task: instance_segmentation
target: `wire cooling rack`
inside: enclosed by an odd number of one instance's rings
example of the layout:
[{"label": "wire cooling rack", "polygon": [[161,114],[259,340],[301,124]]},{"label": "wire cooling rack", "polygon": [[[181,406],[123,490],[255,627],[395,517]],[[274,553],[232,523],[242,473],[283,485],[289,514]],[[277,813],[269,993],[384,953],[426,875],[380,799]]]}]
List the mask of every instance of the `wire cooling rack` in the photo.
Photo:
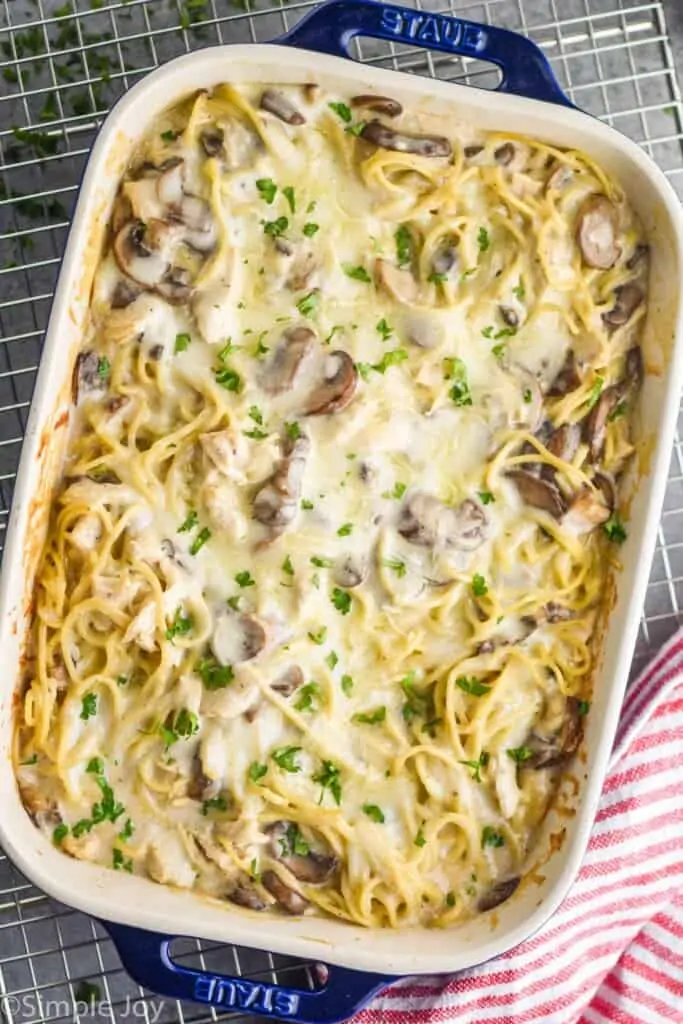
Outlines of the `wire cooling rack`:
[{"label": "wire cooling rack", "polygon": [[[83,167],[98,127],[114,100],[145,73],[181,53],[215,43],[269,41],[293,25],[311,4],[275,4],[265,0],[147,0],[0,0],[0,543],[3,538],[23,433],[53,290]],[[683,198],[683,121],[671,49],[662,4],[621,0],[454,0],[448,5],[438,0],[423,6],[523,31],[543,46],[573,102],[632,137],[661,165]],[[162,1001],[134,985],[122,970],[112,945],[99,924],[56,903],[27,882],[0,852],[0,1011],[8,1024],[101,1017],[117,1022],[139,1018],[148,1023],[215,1021],[225,1016],[197,1004]],[[636,666],[677,627],[683,615],[683,420],[679,420],[665,504],[639,638]],[[295,960],[254,951],[184,940],[177,950],[180,960],[212,970],[297,985],[310,985],[309,972]],[[357,47],[358,58],[414,73],[491,88],[498,83],[493,66],[367,40]]]}]

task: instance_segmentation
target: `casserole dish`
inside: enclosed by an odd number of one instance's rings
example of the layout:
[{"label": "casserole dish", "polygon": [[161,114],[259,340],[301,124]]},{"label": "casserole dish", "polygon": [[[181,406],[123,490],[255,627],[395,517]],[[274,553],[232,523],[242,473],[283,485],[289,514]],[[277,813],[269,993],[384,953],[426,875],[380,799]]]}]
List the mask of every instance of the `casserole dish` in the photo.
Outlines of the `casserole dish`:
[{"label": "casserole dish", "polygon": [[[634,636],[648,559],[639,556],[652,545],[678,390],[680,355],[658,350],[654,342],[668,350],[679,320],[678,300],[671,289],[680,267],[680,217],[665,184],[635,147],[578,114],[503,97],[500,111],[487,111],[488,98],[436,84],[427,103],[442,113],[454,111],[494,129],[504,116],[506,127],[541,136],[563,145],[579,144],[620,180],[656,246],[653,254],[652,315],[644,343],[649,371],[668,362],[667,378],[648,378],[643,400],[645,434],[658,436],[650,466],[648,491],[643,487],[633,509],[621,601],[613,617],[588,738],[587,780],[582,805],[567,832],[562,854],[547,864],[543,886],[528,888],[501,913],[501,928],[491,934],[488,922],[477,922],[453,933],[455,949],[448,950],[440,933],[421,933],[419,955],[410,935],[371,934],[320,921],[257,923],[198,903],[180,894],[165,894],[162,902],[139,880],[105,876],[99,869],[62,860],[35,835],[18,802],[10,773],[2,782],[8,814],[3,826],[4,845],[31,877],[61,899],[108,918],[124,916],[126,922],[313,956],[352,966],[390,971],[428,971],[460,969],[512,946],[542,922],[562,896],[580,859],[598,794]],[[56,302],[18,487],[3,585],[3,639],[12,663],[20,653],[27,603],[20,576],[29,590],[45,517],[46,500],[59,458],[68,413],[68,376],[86,309],[99,237],[118,177],[138,136],[130,126],[131,103],[144,99],[150,117],[187,90],[226,78],[223,52],[185,58],[158,72],[120,104],[100,138],[89,169]],[[359,26],[372,34],[422,40],[446,49],[483,54],[486,44],[507,38],[448,19],[424,18],[392,8],[336,3],[331,12],[336,18],[334,31],[346,39],[360,24],[352,20],[363,10],[369,23]],[[187,994],[226,1006],[239,1005],[283,1016],[304,1016],[304,1000],[262,988],[176,974],[173,994]],[[276,51],[281,80],[301,80],[300,58],[269,48],[230,48],[231,74],[236,80],[265,80]],[[329,56],[310,63],[309,76],[356,86],[358,72]],[[526,87],[543,88],[546,99],[561,100],[539,56],[531,49],[525,59]],[[335,49],[334,36],[325,38],[318,13],[289,40],[306,45],[308,32],[328,52]],[[391,76],[391,91],[413,99],[423,95],[418,83]],[[364,71],[363,86],[386,90],[390,85],[385,71]],[[135,976],[169,992],[168,982],[142,976],[139,951]],[[10,724],[10,699],[4,703],[3,734],[8,745]],[[141,909],[120,914],[119,907],[135,900]],[[559,823],[550,819],[541,849]],[[150,939],[146,944],[150,960],[159,941]],[[335,1011],[341,1017],[345,1011],[337,991]],[[669,284],[661,271],[664,265],[673,269]],[[503,84],[507,90],[515,85],[514,76]],[[64,382],[56,396],[53,383]],[[124,946],[124,960],[134,954]]]}]

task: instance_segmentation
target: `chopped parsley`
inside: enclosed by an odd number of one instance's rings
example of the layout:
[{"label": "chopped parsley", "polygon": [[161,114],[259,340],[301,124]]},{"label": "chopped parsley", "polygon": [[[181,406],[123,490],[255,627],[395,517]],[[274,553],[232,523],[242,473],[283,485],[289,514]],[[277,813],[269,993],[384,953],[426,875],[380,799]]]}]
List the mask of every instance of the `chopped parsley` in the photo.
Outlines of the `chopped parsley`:
[{"label": "chopped parsley", "polygon": [[376,331],[380,334],[382,341],[387,341],[392,334],[393,330],[387,322],[385,318],[380,319],[376,325]]},{"label": "chopped parsley", "polygon": [[335,651],[331,651],[325,658],[325,662],[332,671],[337,665],[339,661],[339,657]]},{"label": "chopped parsley", "polygon": [[254,586],[256,581],[251,575],[249,571],[245,570],[236,574],[234,578],[235,582],[242,588],[246,588]]},{"label": "chopped parsley", "polygon": [[479,492],[479,497],[483,505],[488,505],[495,502],[495,497],[491,492],[485,491],[481,492]]},{"label": "chopped parsley", "polygon": [[106,381],[109,377],[111,370],[111,364],[107,357],[103,356],[98,359],[98,375],[102,381]]},{"label": "chopped parsley", "polygon": [[450,397],[455,405],[460,407],[473,405],[472,398],[467,378],[467,373],[465,363],[459,358],[449,358],[443,360],[444,379],[453,381],[454,382],[449,392]]},{"label": "chopped parsley", "polygon": [[483,226],[478,230],[477,240],[479,251],[483,253],[489,250],[490,246],[490,237],[488,232]]},{"label": "chopped parsley", "polygon": [[126,858],[121,850],[117,848],[113,848],[112,853],[113,858],[112,862],[114,870],[123,870],[129,873],[133,873],[133,863],[131,858]]},{"label": "chopped parsley", "polygon": [[334,325],[329,333],[323,340],[323,344],[329,345],[332,339],[336,333],[343,330],[343,325]]},{"label": "chopped parsley", "polygon": [[398,559],[383,559],[382,564],[395,572],[398,578],[402,578],[406,576],[407,568],[405,562]]},{"label": "chopped parsley", "polygon": [[190,509],[185,519],[177,531],[178,533],[189,532],[197,526],[198,522],[198,514],[194,509]]},{"label": "chopped parsley", "polygon": [[248,416],[257,424],[261,426],[263,425],[263,416],[261,412],[257,406],[251,405],[248,411]]},{"label": "chopped parsley", "polygon": [[315,566],[319,568],[331,568],[334,564],[333,560],[331,559],[318,556],[312,556],[309,561]]},{"label": "chopped parsley", "polygon": [[404,495],[407,489],[407,484],[400,482],[396,482],[392,491],[386,491],[382,493],[382,497],[386,499],[391,499],[400,500]]},{"label": "chopped parsley", "polygon": [[299,439],[301,435],[301,431],[299,423],[295,421],[290,422],[285,422],[284,426],[286,434],[290,440],[295,441]]},{"label": "chopped parsley", "polygon": [[325,791],[328,788],[337,806],[340,806],[342,792],[341,788],[340,773],[339,767],[329,760],[323,760],[321,767],[312,777],[312,781],[319,784],[322,788],[318,803],[322,803]]},{"label": "chopped parsley", "polygon": [[368,724],[370,725],[379,724],[385,721],[386,717],[386,706],[380,706],[371,712],[361,713],[357,713],[353,715],[352,721],[362,724]]},{"label": "chopped parsley", "polygon": [[373,821],[381,824],[385,823],[385,817],[383,812],[380,807],[374,804],[366,803],[362,805],[363,813]]},{"label": "chopped parsley", "polygon": [[366,269],[362,266],[356,266],[346,263],[343,266],[344,273],[350,278],[354,280],[369,284],[372,280],[370,275]]},{"label": "chopped parsley", "polygon": [[282,564],[281,568],[283,572],[290,576],[294,576],[295,572],[292,562],[291,558],[288,554]]},{"label": "chopped parsley", "polygon": [[507,350],[507,346],[501,343],[496,345],[491,349],[492,353],[496,359],[501,360],[505,357]]},{"label": "chopped parsley", "polygon": [[627,532],[622,522],[618,512],[614,512],[604,524],[603,528],[610,541],[620,545],[626,541],[627,537]]},{"label": "chopped parsley", "polygon": [[236,393],[240,393],[242,386],[242,381],[238,373],[234,370],[228,367],[224,366],[214,369],[214,375],[216,383],[227,390]]},{"label": "chopped parsley", "polygon": [[160,137],[163,141],[168,142],[172,142],[177,139],[178,135],[174,130],[167,130],[160,133]]},{"label": "chopped parsley", "polygon": [[262,199],[268,204],[272,204],[277,192],[277,186],[273,180],[269,178],[256,179],[256,186]]},{"label": "chopped parsley", "polygon": [[273,221],[263,222],[264,233],[274,238],[282,235],[289,228],[289,219],[285,216],[281,216]]},{"label": "chopped parsley", "polygon": [[228,338],[224,346],[218,354],[218,358],[221,363],[225,363],[228,356],[238,348],[235,346],[230,338]]},{"label": "chopped parsley", "polygon": [[482,849],[483,847],[490,846],[494,848],[499,848],[505,845],[505,841],[503,836],[491,826],[487,825],[482,829],[481,840]]},{"label": "chopped parsley", "polygon": [[234,595],[227,599],[227,603],[230,608],[234,611],[239,611],[240,595]]},{"label": "chopped parsley", "polygon": [[343,674],[340,681],[341,688],[343,692],[346,696],[350,696],[353,691],[353,687],[354,685],[352,677],[347,674]]},{"label": "chopped parsley", "polygon": [[467,694],[477,697],[487,695],[490,691],[491,687],[481,682],[474,677],[470,678],[464,676],[456,678],[455,682],[457,686]]},{"label": "chopped parsley", "polygon": [[331,601],[335,608],[343,615],[348,614],[351,608],[351,595],[345,591],[337,587],[335,587],[332,594]]},{"label": "chopped parsley", "polygon": [[282,853],[284,857],[295,855],[306,857],[310,852],[310,847],[304,838],[297,824],[291,822],[287,827],[285,834],[279,837]]},{"label": "chopped parsley", "polygon": [[454,891],[449,891],[446,896],[445,901],[447,907],[452,908],[456,905],[456,897]]},{"label": "chopped parsley", "polygon": [[59,845],[68,834],[69,832],[69,828],[65,823],[61,823],[54,829],[52,838],[55,845]]},{"label": "chopped parsley", "polygon": [[116,678],[116,682],[118,686],[126,686],[129,680],[125,674],[119,674]]},{"label": "chopped parsley", "polygon": [[208,690],[215,690],[227,687],[234,680],[234,671],[231,665],[220,665],[215,658],[210,655],[199,660],[196,666],[195,670]]},{"label": "chopped parsley", "polygon": [[489,762],[489,755],[486,751],[482,751],[478,760],[460,760],[459,763],[469,768],[472,772],[472,776],[473,780],[479,783],[481,782],[481,769],[487,766]]},{"label": "chopped parsley", "polygon": [[320,293],[317,289],[312,291],[300,299],[296,304],[298,310],[302,316],[310,316],[317,311],[320,300]]},{"label": "chopped parsley", "polygon": [[489,325],[484,327],[481,331],[482,336],[487,339],[491,339],[493,336],[494,329],[493,325]]},{"label": "chopped parsley", "polygon": [[21,763],[22,766],[28,766],[36,764],[38,761],[38,755],[34,753],[31,757],[24,760]]},{"label": "chopped parsley", "polygon": [[254,881],[258,883],[261,881],[261,874],[259,870],[257,858],[253,858],[250,864],[250,878]]},{"label": "chopped parsley", "polygon": [[348,105],[342,102],[329,102],[328,106],[343,122],[350,124],[352,120],[352,113]]},{"label": "chopped parsley", "polygon": [[408,353],[405,349],[399,348],[385,352],[379,363],[371,364],[371,368],[383,376],[388,368],[398,365],[408,359]]},{"label": "chopped parsley", "polygon": [[308,638],[314,643],[318,645],[322,645],[325,641],[327,634],[327,626],[322,626],[316,633],[309,631],[308,634]]},{"label": "chopped parsley", "polygon": [[302,748],[297,746],[288,746],[290,747],[277,748],[272,752],[271,757],[282,770],[291,773],[297,773],[301,771],[301,767],[296,760],[296,756],[300,752]]},{"label": "chopped parsley", "polygon": [[448,279],[448,274],[444,272],[438,272],[434,271],[429,274],[427,281],[431,283],[437,284],[441,284],[445,283]]},{"label": "chopped parsley", "polygon": [[425,837],[424,832],[421,827],[416,834],[414,840],[414,845],[420,848],[424,847],[427,841]]},{"label": "chopped parsley", "polygon": [[92,692],[87,692],[82,699],[82,705],[80,714],[80,718],[86,721],[97,714],[97,708],[98,698],[96,694]]},{"label": "chopped parsley", "polygon": [[94,757],[87,763],[86,772],[91,774],[102,775],[104,774],[104,762],[102,758],[98,757]]},{"label": "chopped parsley", "polygon": [[124,842],[132,837],[135,831],[135,827],[133,823],[129,817],[125,823],[123,828],[118,834],[118,839]]},{"label": "chopped parsley", "polygon": [[477,573],[473,576],[472,583],[472,590],[475,596],[479,597],[484,596],[488,593],[488,586],[485,579],[482,575]]},{"label": "chopped parsley", "polygon": [[174,349],[175,354],[177,354],[187,350],[191,340],[189,333],[180,333],[176,335]]},{"label": "chopped parsley", "polygon": [[318,710],[318,700],[321,696],[321,692],[319,684],[315,681],[311,681],[300,688],[297,692],[297,700],[293,707],[297,710],[304,712],[312,712]]},{"label": "chopped parsley", "polygon": [[533,751],[529,748],[525,746],[523,746],[516,748],[509,748],[506,750],[507,756],[517,764],[522,764],[533,756]]},{"label": "chopped parsley", "polygon": [[281,190],[286,199],[292,214],[296,213],[296,203],[295,192],[294,187],[290,186],[286,186]]},{"label": "chopped parsley", "polygon": [[530,404],[533,399],[533,394],[531,388],[526,388],[523,393],[523,399],[526,404]]},{"label": "chopped parsley", "polygon": [[208,816],[209,810],[227,811],[228,805],[226,798],[220,795],[202,802],[201,813],[204,816]]},{"label": "chopped parsley", "polygon": [[314,503],[307,499],[301,499],[301,506],[302,510],[312,510],[314,507]]},{"label": "chopped parsley", "polygon": [[366,121],[360,121],[355,124],[349,125],[344,129],[345,133],[349,134],[355,137],[357,137],[361,134],[364,127],[365,127]]},{"label": "chopped parsley", "polygon": [[353,523],[347,522],[342,525],[337,531],[337,535],[341,537],[349,536],[353,530]]},{"label": "chopped parsley", "polygon": [[604,379],[600,374],[595,374],[594,382],[588,397],[587,404],[588,409],[592,409],[597,404],[603,389],[604,383]]},{"label": "chopped parsley", "polygon": [[304,236],[309,238],[314,236],[318,232],[319,228],[318,224],[314,222],[307,222],[303,227],[303,232]]},{"label": "chopped parsley", "polygon": [[519,279],[518,285],[512,288],[512,292],[515,297],[521,302],[525,299],[525,289],[523,281],[521,277]]},{"label": "chopped parsley", "polygon": [[252,782],[257,783],[265,776],[268,770],[268,765],[257,762],[252,762],[249,768],[248,773],[249,778]]},{"label": "chopped parsley", "polygon": [[399,268],[403,268],[412,263],[414,247],[413,238],[411,232],[405,225],[401,225],[395,233],[396,255]]},{"label": "chopped parsley", "polygon": [[167,749],[180,739],[188,739],[195,735],[199,729],[199,720],[197,715],[193,712],[183,707],[170,722],[169,725],[159,725],[159,732],[164,742]]},{"label": "chopped parsley", "polygon": [[196,555],[212,536],[211,531],[207,527],[203,527],[190,546],[189,551],[190,555]]},{"label": "chopped parsley", "polygon": [[578,707],[578,711],[581,716],[585,716],[589,713],[590,707],[590,702],[584,699],[579,701]]},{"label": "chopped parsley", "polygon": [[256,427],[248,431],[243,431],[243,434],[251,439],[263,440],[269,436],[268,431],[264,430],[259,427]]},{"label": "chopped parsley", "polygon": [[178,608],[171,623],[168,627],[165,635],[168,640],[173,641],[176,636],[183,636],[190,632],[193,627],[193,619],[189,616],[183,615],[181,608]]}]

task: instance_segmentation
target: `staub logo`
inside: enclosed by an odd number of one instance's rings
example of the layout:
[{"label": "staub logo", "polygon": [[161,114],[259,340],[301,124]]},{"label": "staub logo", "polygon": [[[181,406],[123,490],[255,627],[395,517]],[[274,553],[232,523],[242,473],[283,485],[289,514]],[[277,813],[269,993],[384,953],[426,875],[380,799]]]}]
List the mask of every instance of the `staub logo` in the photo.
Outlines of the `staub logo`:
[{"label": "staub logo", "polygon": [[485,43],[486,35],[483,27],[451,18],[445,18],[435,14],[426,14],[422,12],[387,7],[381,9],[381,27],[387,32],[404,41],[414,41],[427,45],[440,45],[469,51],[473,56],[478,54]]},{"label": "staub logo", "polygon": [[256,1013],[284,1018],[294,1015],[299,1008],[300,996],[292,991],[267,984],[253,983],[243,979],[237,980],[229,980],[209,975],[204,975],[195,979],[193,998],[198,1001],[231,1009],[250,1010]]}]

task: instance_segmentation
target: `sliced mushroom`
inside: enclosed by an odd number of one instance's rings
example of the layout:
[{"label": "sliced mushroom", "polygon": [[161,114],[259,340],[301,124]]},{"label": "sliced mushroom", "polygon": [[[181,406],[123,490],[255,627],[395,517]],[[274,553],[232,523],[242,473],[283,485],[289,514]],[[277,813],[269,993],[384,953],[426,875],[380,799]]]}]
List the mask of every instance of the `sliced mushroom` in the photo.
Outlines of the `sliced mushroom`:
[{"label": "sliced mushroom", "polygon": [[618,240],[618,212],[616,207],[605,195],[593,194],[584,201],[579,210],[577,217],[576,237],[584,262],[591,267],[604,270],[613,267],[621,253],[621,246]]},{"label": "sliced mushroom", "polygon": [[520,883],[520,876],[515,876],[497,883],[481,896],[477,904],[478,911],[482,913],[489,911],[497,907],[509,899],[517,889]]},{"label": "sliced mushroom", "polygon": [[542,609],[542,618],[547,622],[553,624],[571,620],[574,616],[574,612],[570,609],[565,607],[554,601],[550,601],[545,604]]},{"label": "sliced mushroom", "polygon": [[253,659],[262,651],[266,643],[266,631],[263,625],[254,615],[238,614],[226,609],[217,617],[212,638],[210,642],[212,650],[218,662],[223,666],[239,664]]},{"label": "sliced mushroom", "polygon": [[186,268],[172,266],[168,268],[161,281],[156,287],[156,292],[172,304],[185,304],[192,295],[191,278],[190,272]]},{"label": "sliced mushroom", "polygon": [[207,156],[212,157],[218,157],[222,155],[224,144],[224,130],[216,125],[202,130],[199,136],[200,142]]},{"label": "sliced mushroom", "polygon": [[110,229],[115,236],[133,216],[132,206],[129,199],[120,188],[115,198],[110,217]]},{"label": "sliced mushroom", "polygon": [[110,300],[111,309],[120,309],[128,307],[140,294],[140,290],[136,288],[127,280],[120,280],[115,287]]},{"label": "sliced mushroom", "polygon": [[[564,423],[553,432],[545,443],[546,448],[553,456],[566,462],[571,462],[577,452],[581,439],[581,428],[579,424]],[[551,474],[555,472],[553,467],[545,467]]]},{"label": "sliced mushroom", "polygon": [[399,302],[410,305],[414,304],[417,300],[419,291],[417,282],[411,271],[401,269],[383,259],[377,259],[375,265],[375,276],[378,287],[382,287],[388,294]]},{"label": "sliced mushroom", "polygon": [[196,753],[192,761],[191,772],[187,788],[187,794],[192,800],[203,801],[210,799],[218,795],[220,788],[220,782],[210,779],[204,772],[200,755]]},{"label": "sliced mushroom", "polygon": [[555,518],[559,520],[566,510],[566,503],[558,488],[553,482],[538,477],[532,473],[522,469],[509,470],[507,475],[515,484],[522,498],[527,505],[546,511]]},{"label": "sliced mushroom", "polygon": [[304,410],[304,415],[324,415],[333,414],[341,411],[348,406],[354,396],[357,384],[358,374],[353,360],[344,350],[335,350],[324,358],[322,379],[310,395]]},{"label": "sliced mushroom", "polygon": [[442,136],[424,135],[415,135],[399,132],[375,119],[365,124],[360,134],[363,139],[381,148],[428,157],[450,157],[452,153],[451,145],[448,139]]},{"label": "sliced mushroom", "polygon": [[566,164],[562,163],[558,163],[554,168],[548,179],[546,186],[546,191],[554,190],[559,191],[567,187],[574,176],[574,170]]},{"label": "sliced mushroom", "polygon": [[156,191],[158,199],[166,206],[179,207],[183,197],[184,174],[185,170],[184,161],[180,156],[167,161],[159,168],[156,178]]},{"label": "sliced mushroom", "polygon": [[280,878],[275,871],[269,870],[262,874],[262,884],[275,898],[279,906],[287,913],[293,915],[301,915],[309,905],[307,900],[299,893],[287,886]]},{"label": "sliced mushroom", "polygon": [[316,340],[316,334],[310,329],[303,326],[298,326],[285,331],[261,377],[261,387],[270,394],[279,394],[292,388],[305,361],[314,351]]},{"label": "sliced mushroom", "polygon": [[287,96],[278,90],[270,88],[265,90],[260,98],[260,108],[272,114],[284,122],[290,125],[299,126],[306,123],[306,118],[296,107]]},{"label": "sliced mushroom", "polygon": [[646,267],[649,260],[649,246],[642,244],[638,244],[633,253],[626,263],[627,268],[630,270],[642,270]]},{"label": "sliced mushroom", "polygon": [[215,220],[212,214],[210,205],[201,198],[195,195],[184,193],[178,209],[178,215],[184,225],[183,242],[201,254],[206,254],[212,251],[215,247],[217,239],[217,229]]},{"label": "sliced mushroom", "polygon": [[295,243],[278,237],[275,241],[275,245],[285,269],[284,286],[292,291],[301,291],[311,286],[313,276],[320,266],[318,255],[309,245],[302,243]]},{"label": "sliced mushroom", "polygon": [[594,474],[592,482],[601,494],[606,506],[613,512],[616,507],[617,501],[616,486],[613,478],[605,472],[599,471]]},{"label": "sliced mushroom", "polygon": [[611,310],[602,314],[601,320],[607,325],[614,328],[626,325],[642,302],[644,297],[643,292],[640,287],[634,284],[625,284],[615,289],[614,295],[615,303]]},{"label": "sliced mushroom", "polygon": [[539,769],[554,767],[573,755],[578,748],[583,737],[583,717],[580,712],[581,704],[578,698],[569,696],[566,700],[564,715],[561,727],[557,733],[547,737],[540,736],[533,734],[526,745],[533,751],[533,756],[524,763],[530,768]]},{"label": "sliced mushroom", "polygon": [[266,909],[266,903],[256,889],[243,884],[238,884],[227,896],[228,900],[238,906],[255,911],[261,911]]},{"label": "sliced mushroom", "polygon": [[604,503],[602,491],[595,491],[588,487],[584,487],[571,500],[568,510],[564,518],[565,524],[573,528],[575,532],[581,534],[590,532],[597,526],[606,522],[611,514],[611,509]]},{"label": "sliced mushroom", "polygon": [[273,474],[258,491],[253,501],[253,513],[255,520],[280,532],[295,519],[301,492],[301,486],[310,444],[306,436],[301,436],[294,442],[286,445],[284,456],[279,462]]},{"label": "sliced mushroom", "polygon": [[290,850],[287,834],[293,823],[285,821],[276,821],[267,827],[265,831],[271,838],[269,850],[272,857],[284,865],[296,879],[308,884],[321,884],[327,881],[338,867],[338,859],[334,856],[310,849],[307,854],[298,854]]},{"label": "sliced mushroom", "polygon": [[443,240],[432,257],[431,264],[432,271],[436,274],[447,274],[457,265],[459,256],[458,253],[457,240],[453,238]]},{"label": "sliced mushroom", "polygon": [[271,685],[271,689],[284,697],[291,696],[304,682],[304,674],[299,665],[292,665],[279,675],[277,679]]},{"label": "sliced mushroom", "polygon": [[169,268],[169,262],[163,254],[154,250],[148,243],[148,230],[146,224],[138,220],[133,220],[124,225],[114,238],[113,251],[117,263],[122,272],[144,288],[151,289],[161,283]]},{"label": "sliced mushroom", "polygon": [[486,515],[482,507],[472,499],[466,499],[460,506],[452,507],[423,492],[416,492],[408,498],[401,509],[398,527],[398,531],[407,541],[418,546],[452,548],[469,551],[478,547],[485,541],[488,525]]},{"label": "sliced mushroom", "polygon": [[386,96],[366,94],[361,94],[352,98],[350,102],[351,107],[356,108],[363,108],[393,118],[401,115],[403,111],[401,103],[396,100]]},{"label": "sliced mushroom", "polygon": [[427,350],[431,349],[439,345],[443,339],[443,332],[442,325],[426,316],[420,314],[408,317],[404,324],[404,330],[407,340],[418,347]]},{"label": "sliced mushroom", "polygon": [[519,315],[513,307],[506,305],[500,305],[498,308],[499,314],[503,322],[509,327],[515,329],[519,326],[520,320]]},{"label": "sliced mushroom", "polygon": [[463,153],[466,159],[471,159],[481,154],[484,150],[484,146],[479,144],[472,144],[464,147]]},{"label": "sliced mushroom", "polygon": [[573,391],[581,385],[581,378],[578,365],[574,351],[569,348],[563,366],[553,381],[548,392],[549,396],[554,397],[561,397],[566,395]]},{"label": "sliced mushroom", "polygon": [[511,164],[515,158],[516,152],[516,148],[512,142],[506,142],[494,150],[494,158],[497,163],[502,166],[507,166]]},{"label": "sliced mushroom", "polygon": [[347,589],[351,589],[360,585],[366,580],[368,573],[368,568],[367,564],[356,556],[352,555],[347,555],[337,562],[334,569],[334,580],[339,586]]},{"label": "sliced mushroom", "polygon": [[619,384],[619,389],[622,396],[631,389],[635,389],[639,388],[643,380],[644,372],[642,352],[639,345],[635,345],[629,349],[625,357],[624,374],[622,380]]},{"label": "sliced mushroom", "polygon": [[72,384],[72,395],[74,403],[77,403],[84,394],[102,391],[107,384],[100,371],[100,357],[92,349],[79,353],[74,369]]},{"label": "sliced mushroom", "polygon": [[584,420],[584,439],[589,446],[589,452],[593,461],[597,461],[601,456],[605,443],[608,420],[619,400],[620,396],[619,387],[612,386],[603,391],[588,415]]}]

